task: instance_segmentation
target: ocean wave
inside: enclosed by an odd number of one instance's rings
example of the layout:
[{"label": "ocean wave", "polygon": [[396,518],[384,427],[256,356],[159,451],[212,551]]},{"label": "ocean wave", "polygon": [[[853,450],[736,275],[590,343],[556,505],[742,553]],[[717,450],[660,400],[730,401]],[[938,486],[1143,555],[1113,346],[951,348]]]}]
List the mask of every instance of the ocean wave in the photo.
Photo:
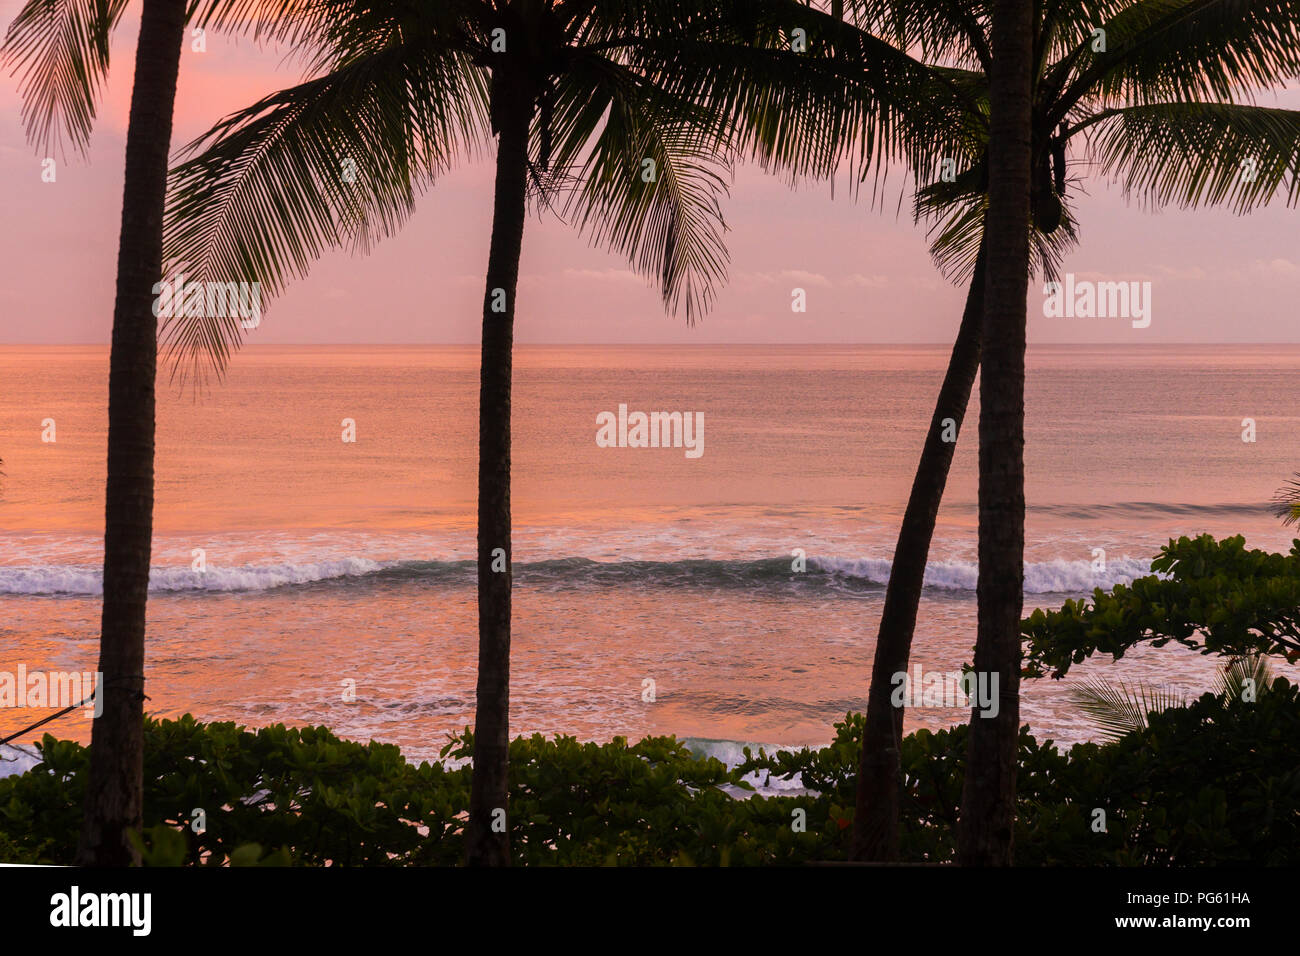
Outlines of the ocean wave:
[{"label": "ocean wave", "polygon": [[[196,591],[228,592],[269,590],[275,588],[371,575],[383,568],[381,563],[361,557],[301,564],[250,565],[228,568],[210,566],[202,573],[187,568],[157,567],[151,568],[149,590],[156,593]],[[0,594],[49,595],[99,595],[103,589],[101,569],[85,566],[0,566]]]},{"label": "ocean wave", "polygon": [[[1107,562],[1104,571],[1094,569],[1092,561],[1057,559],[1039,562],[1026,562],[1024,568],[1024,594],[1047,594],[1089,592],[1098,587],[1109,589],[1118,584],[1129,584],[1133,579],[1150,574],[1149,559],[1135,559],[1126,557]],[[975,591],[977,586],[978,564],[972,561],[933,561],[928,564],[924,579],[924,588],[949,591]],[[884,559],[815,559],[817,563],[833,575],[872,582],[882,587],[888,583],[891,562]]]},{"label": "ocean wave", "polygon": [[[1029,512],[1077,520],[1128,517],[1148,518],[1152,516],[1190,518],[1217,518],[1264,517],[1272,515],[1275,505],[1267,502],[1245,503],[1118,502],[1114,503],[1075,504],[1039,504],[1026,506]],[[972,505],[972,510],[977,510],[977,506]]]},{"label": "ocean wave", "polygon": [[[735,589],[794,594],[816,592],[867,593],[881,590],[888,582],[891,564],[887,559],[808,557],[805,570],[795,571],[791,559],[727,560],[691,559],[672,561],[635,560],[608,562],[573,557],[515,564],[515,580],[519,585],[551,591],[584,590],[600,588],[664,588]],[[150,574],[151,593],[255,592],[314,586],[336,586],[366,582],[378,585],[470,586],[476,569],[472,561],[379,561],[352,557],[300,564],[248,565],[236,567],[209,566],[204,572],[172,567],[155,567]],[[1113,587],[1150,573],[1148,560],[1125,557],[1108,562],[1105,571],[1095,570],[1091,561],[1058,559],[1025,563],[1025,594],[1071,594]],[[102,588],[99,568],[81,566],[0,566],[0,595],[98,595]],[[936,561],[929,564],[924,581],[926,589],[955,592],[975,592],[979,568],[971,561]]]}]

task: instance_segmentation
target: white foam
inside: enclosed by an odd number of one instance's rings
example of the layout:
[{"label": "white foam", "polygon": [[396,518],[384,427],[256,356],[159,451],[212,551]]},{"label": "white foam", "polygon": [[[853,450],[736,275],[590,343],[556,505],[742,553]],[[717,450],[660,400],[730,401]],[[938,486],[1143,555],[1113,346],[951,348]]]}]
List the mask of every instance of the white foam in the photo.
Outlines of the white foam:
[{"label": "white foam", "polygon": [[[151,568],[149,588],[151,592],[205,591],[213,592],[262,591],[286,585],[298,585],[336,578],[362,576],[392,565],[363,558],[350,558],[301,564],[251,565],[227,568],[209,565],[203,573],[186,568],[160,567]],[[82,566],[0,567],[0,594],[51,595],[99,595],[102,591],[102,573],[100,569]]]},{"label": "white foam", "polygon": [[[209,565],[205,572],[196,572],[186,567],[153,567],[150,576],[150,592],[254,592],[333,579],[362,576],[411,562],[373,560],[357,556],[311,562],[223,567]],[[1025,594],[1089,593],[1095,588],[1109,589],[1150,573],[1149,560],[1124,557],[1107,562],[1105,572],[1094,569],[1091,561],[1055,559],[1025,564]],[[97,595],[101,593],[101,569],[83,565],[38,565],[34,566],[0,566],[0,594],[49,595]],[[929,563],[924,580],[926,588],[954,591],[976,591],[979,567],[975,561],[952,560]],[[810,563],[836,576],[887,585],[892,563],[885,559],[812,558]]]},{"label": "white foam", "polygon": [[[1118,584],[1130,584],[1135,578],[1150,575],[1150,560],[1126,557],[1106,562],[1105,571],[1095,570],[1091,561],[1055,559],[1041,562],[1026,562],[1024,568],[1024,592],[1028,594],[1090,592],[1095,588],[1109,589]],[[925,587],[944,590],[976,591],[978,578],[978,563],[971,561],[941,561],[928,564],[924,580]],[[818,558],[809,560],[822,568],[835,574],[858,578],[882,585],[888,584],[891,562],[885,559],[852,559]]]},{"label": "white foam", "polygon": [[0,745],[0,777],[22,774],[40,762],[41,758],[36,750],[27,746],[17,747],[6,745]]}]

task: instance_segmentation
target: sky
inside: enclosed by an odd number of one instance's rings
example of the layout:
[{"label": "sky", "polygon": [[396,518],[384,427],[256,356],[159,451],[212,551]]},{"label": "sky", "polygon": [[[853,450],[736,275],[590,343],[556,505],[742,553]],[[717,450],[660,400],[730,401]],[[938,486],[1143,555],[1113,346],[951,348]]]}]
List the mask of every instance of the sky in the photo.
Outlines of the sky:
[{"label": "sky", "polygon": [[[525,228],[515,333],[520,344],[951,343],[960,319],[965,290],[942,278],[929,256],[924,228],[913,223],[906,204],[896,213],[897,184],[885,211],[851,199],[843,179],[834,193],[824,184],[794,189],[752,167],[741,167],[724,204],[730,274],[710,313],[693,326],[664,310],[659,293],[617,255],[590,247],[581,234],[553,217],[531,216]],[[1137,329],[1129,319],[1044,316],[1041,282],[1030,284],[1029,343],[1300,343],[1300,210],[1276,204],[1243,218],[1221,209],[1149,211],[1079,165],[1070,170],[1085,179],[1076,203],[1082,240],[1062,267],[1081,281],[1151,282],[1150,325]],[[0,76],[0,269],[0,344],[81,344],[109,342],[127,120],[138,17],[129,12],[114,37],[111,71],[87,157],[56,157],[56,182],[42,182],[42,159],[23,137],[17,77]],[[424,194],[405,228],[363,258],[332,251],[267,307],[260,326],[247,334],[246,343],[477,343],[492,209],[491,157],[453,171]],[[209,33],[202,53],[186,43],[182,54],[172,149],[179,148],[227,114],[302,78],[301,65],[283,48],[259,48],[248,39],[230,40]],[[1293,86],[1258,103],[1300,109],[1300,91]],[[20,7],[18,0],[0,0],[0,19],[7,25]],[[805,290],[806,313],[791,311],[793,289]]]}]

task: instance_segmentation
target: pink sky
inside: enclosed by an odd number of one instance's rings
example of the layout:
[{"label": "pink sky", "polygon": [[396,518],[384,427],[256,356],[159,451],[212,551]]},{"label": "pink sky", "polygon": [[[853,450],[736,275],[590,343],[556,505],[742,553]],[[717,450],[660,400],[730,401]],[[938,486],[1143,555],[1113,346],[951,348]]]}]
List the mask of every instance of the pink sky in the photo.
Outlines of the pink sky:
[{"label": "pink sky", "polygon": [[[663,311],[658,293],[616,256],[590,247],[574,230],[552,219],[530,218],[525,231],[516,337],[519,343],[938,343],[952,341],[965,293],[941,278],[928,256],[924,233],[906,214],[882,213],[821,186],[794,191],[753,168],[742,168],[724,210],[729,225],[730,279],[709,315],[693,329]],[[1244,218],[1219,210],[1146,212],[1099,179],[1089,179],[1077,201],[1083,240],[1064,265],[1080,279],[1152,282],[1151,327],[1136,330],[1127,319],[1046,318],[1030,288],[1030,343],[1300,342],[1300,211],[1279,204]],[[115,35],[113,69],[88,157],[59,161],[55,184],[41,182],[41,158],[23,139],[16,77],[0,80],[0,178],[6,228],[0,234],[2,343],[105,343],[109,340],[127,112],[138,19],[128,14]],[[404,230],[365,258],[332,252],[270,306],[262,323],[245,341],[251,343],[476,343],[492,206],[490,161],[456,170],[427,192]],[[298,63],[283,64],[284,52],[208,35],[206,52],[183,51],[173,147],[186,143],[222,116],[300,78]],[[1300,109],[1300,92],[1293,88],[1259,103]],[[807,313],[791,313],[791,289],[806,289]],[[0,19],[7,26],[21,5],[16,0],[1,0]]]}]

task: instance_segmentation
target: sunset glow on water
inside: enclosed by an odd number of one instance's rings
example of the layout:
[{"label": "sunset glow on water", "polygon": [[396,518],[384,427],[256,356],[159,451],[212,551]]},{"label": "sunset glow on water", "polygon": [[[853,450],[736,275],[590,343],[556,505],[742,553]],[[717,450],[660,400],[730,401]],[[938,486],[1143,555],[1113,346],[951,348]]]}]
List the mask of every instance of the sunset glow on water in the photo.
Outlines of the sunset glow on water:
[{"label": "sunset glow on water", "polygon": [[[832,721],[864,707],[881,602],[899,519],[947,351],[937,347],[520,347],[516,360],[514,445],[515,617],[511,707],[512,733],[567,733],[586,740],[674,733],[727,753],[733,743],[824,744]],[[325,724],[347,737],[398,742],[409,757],[433,757],[448,733],[473,723],[476,645],[473,557],[477,353],[473,347],[250,347],[235,357],[227,379],[198,392],[160,389],[156,520],[148,637],[149,712],[258,724]],[[1149,559],[1171,535],[1244,533],[1250,546],[1287,551],[1291,535],[1266,507],[1300,450],[1300,347],[1119,347],[1030,349],[1028,377],[1026,611],[1145,573]],[[0,503],[1,665],[93,670],[98,648],[106,351],[99,348],[1,348],[4,496]],[[975,633],[975,452],[964,433],[941,514],[912,659],[926,668],[953,670],[970,659]],[[1213,687],[1218,662],[1173,647],[1140,649],[1115,667],[1101,654],[1063,681],[1026,681],[1022,712],[1037,734],[1069,742],[1093,733],[1064,693],[1088,675],[1174,684],[1193,696]],[[634,409],[699,411],[707,424],[704,454],[693,460],[676,448],[599,448],[597,416],[624,403]],[[957,709],[908,709],[908,726],[944,727],[966,717]],[[64,720],[61,735],[88,741],[89,720]],[[1244,415],[1260,423],[1257,443],[1241,442]],[[41,442],[44,417],[56,420],[56,442]],[[343,418],[356,421],[356,443],[342,441]],[[1107,572],[1095,572],[1093,548],[1105,549]],[[356,680],[357,701],[342,702],[345,680]],[[641,699],[644,680],[655,681],[655,702]],[[796,548],[807,554],[806,571],[794,571]],[[207,571],[190,570],[201,548]]]}]

